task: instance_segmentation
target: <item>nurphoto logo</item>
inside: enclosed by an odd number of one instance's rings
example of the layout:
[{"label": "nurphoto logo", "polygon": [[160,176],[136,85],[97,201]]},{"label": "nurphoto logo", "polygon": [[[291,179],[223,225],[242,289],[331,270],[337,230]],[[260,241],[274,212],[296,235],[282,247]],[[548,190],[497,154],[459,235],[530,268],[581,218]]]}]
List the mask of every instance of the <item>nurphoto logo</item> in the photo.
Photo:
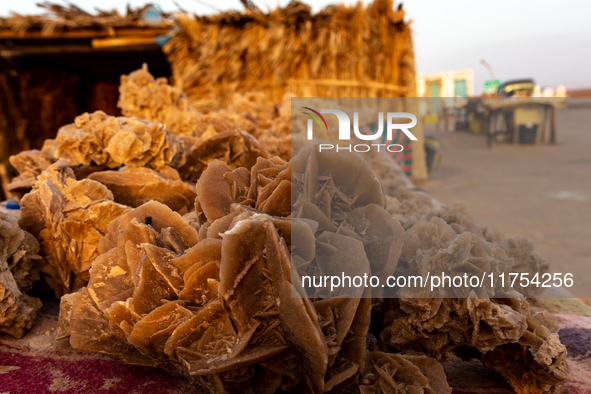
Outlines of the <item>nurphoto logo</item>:
[{"label": "nurphoto logo", "polygon": [[[399,144],[387,144],[387,140],[392,142],[395,130],[400,130],[412,141],[418,140],[409,130],[417,124],[417,120],[416,116],[410,113],[400,112],[388,112],[386,116],[386,133],[384,136],[384,116],[381,111],[378,115],[377,130],[372,134],[364,134],[359,129],[359,112],[353,112],[353,131],[355,135],[359,140],[368,141],[380,141],[383,143],[343,145],[328,143],[318,143],[319,151],[326,150],[365,152],[367,152],[373,148],[379,151],[382,147],[389,152],[399,152],[403,150],[403,146]],[[321,109],[319,112],[309,107],[303,107],[307,112],[302,112],[313,119],[308,119],[307,126],[307,140],[313,140],[313,129],[314,121],[327,133],[329,132],[328,125],[325,119],[321,114],[333,114],[337,116],[339,127],[339,141],[344,141],[351,140],[351,124],[349,116],[344,111],[333,109]],[[410,119],[410,123],[394,123],[394,119]]]}]

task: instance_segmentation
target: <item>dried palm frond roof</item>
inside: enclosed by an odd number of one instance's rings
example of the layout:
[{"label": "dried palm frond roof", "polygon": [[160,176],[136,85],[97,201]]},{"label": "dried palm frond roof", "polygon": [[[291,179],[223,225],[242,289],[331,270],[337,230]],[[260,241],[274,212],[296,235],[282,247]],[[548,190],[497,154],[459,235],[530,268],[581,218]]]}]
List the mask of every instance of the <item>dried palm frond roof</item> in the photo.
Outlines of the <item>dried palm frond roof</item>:
[{"label": "dried palm frond roof", "polygon": [[[284,88],[312,80],[315,85],[307,95],[302,89],[301,95],[326,96],[368,96],[413,95],[415,78],[414,59],[410,26],[404,19],[404,12],[399,5],[395,10],[393,0],[376,0],[365,6],[361,2],[354,6],[342,5],[331,5],[314,14],[308,5],[295,1],[265,13],[246,1],[245,11],[230,11],[207,16],[177,15],[178,32],[164,48],[172,67],[175,84],[184,90],[192,101],[202,101],[204,106],[214,100],[230,97],[232,92],[267,91],[274,100],[281,100]],[[200,108],[202,103],[192,102]]]},{"label": "dried palm frond roof", "polygon": [[9,17],[0,18],[0,35],[11,35],[22,36],[30,33],[46,37],[68,32],[89,30],[95,32],[104,32],[114,36],[116,29],[124,28],[145,29],[167,29],[174,24],[169,14],[161,14],[162,17],[157,20],[145,20],[144,14],[155,5],[149,3],[139,8],[131,8],[128,4],[126,14],[122,15],[116,9],[108,11],[96,9],[96,13],[92,14],[71,3],[65,6],[49,2],[43,2],[36,5],[46,10],[42,15],[21,15],[13,12]]}]

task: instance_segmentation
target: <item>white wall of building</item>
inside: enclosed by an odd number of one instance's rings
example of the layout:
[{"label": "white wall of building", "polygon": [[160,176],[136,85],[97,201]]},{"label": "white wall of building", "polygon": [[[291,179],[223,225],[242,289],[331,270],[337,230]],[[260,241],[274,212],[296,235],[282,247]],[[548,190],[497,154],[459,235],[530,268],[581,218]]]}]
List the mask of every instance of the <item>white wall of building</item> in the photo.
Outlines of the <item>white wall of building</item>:
[{"label": "white wall of building", "polygon": [[439,97],[455,97],[454,91],[455,85],[455,81],[466,80],[466,91],[468,96],[474,96],[474,74],[473,69],[468,69],[454,70],[425,74],[421,74],[417,75],[417,88],[419,97],[431,97],[430,88],[432,83],[439,83]]}]

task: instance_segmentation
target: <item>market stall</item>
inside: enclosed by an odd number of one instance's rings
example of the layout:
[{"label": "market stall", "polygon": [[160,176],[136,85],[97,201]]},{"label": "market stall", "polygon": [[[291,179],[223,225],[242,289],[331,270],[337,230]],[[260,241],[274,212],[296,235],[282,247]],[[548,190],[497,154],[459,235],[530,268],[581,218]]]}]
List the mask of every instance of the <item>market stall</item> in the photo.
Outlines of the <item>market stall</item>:
[{"label": "market stall", "polygon": [[487,143],[490,148],[499,136],[503,136],[506,142],[515,144],[519,143],[530,144],[547,142],[554,145],[556,138],[556,109],[564,107],[566,100],[562,98],[521,97],[503,99],[499,98],[482,98],[481,107],[484,112],[488,114],[489,126],[487,136]]}]

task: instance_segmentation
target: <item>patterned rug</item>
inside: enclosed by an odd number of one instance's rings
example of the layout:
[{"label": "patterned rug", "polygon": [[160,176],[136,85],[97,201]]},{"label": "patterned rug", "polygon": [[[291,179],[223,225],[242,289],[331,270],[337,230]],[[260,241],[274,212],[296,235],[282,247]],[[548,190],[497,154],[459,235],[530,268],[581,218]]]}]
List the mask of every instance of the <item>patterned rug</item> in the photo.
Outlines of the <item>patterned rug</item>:
[{"label": "patterned rug", "polygon": [[[35,325],[23,339],[16,340],[0,336],[0,394],[77,394],[82,393],[115,394],[202,394],[202,390],[191,385],[185,380],[156,369],[126,365],[102,356],[74,350],[69,347],[67,340],[54,341],[57,325],[58,301],[45,301]],[[537,305],[551,310],[561,328],[559,332],[561,340],[568,348],[571,371],[570,380],[554,388],[553,394],[591,394],[591,307],[576,299],[546,299],[536,301]],[[444,365],[453,394],[509,394],[513,392],[500,376],[488,370],[477,360],[466,362],[456,359]]]}]

